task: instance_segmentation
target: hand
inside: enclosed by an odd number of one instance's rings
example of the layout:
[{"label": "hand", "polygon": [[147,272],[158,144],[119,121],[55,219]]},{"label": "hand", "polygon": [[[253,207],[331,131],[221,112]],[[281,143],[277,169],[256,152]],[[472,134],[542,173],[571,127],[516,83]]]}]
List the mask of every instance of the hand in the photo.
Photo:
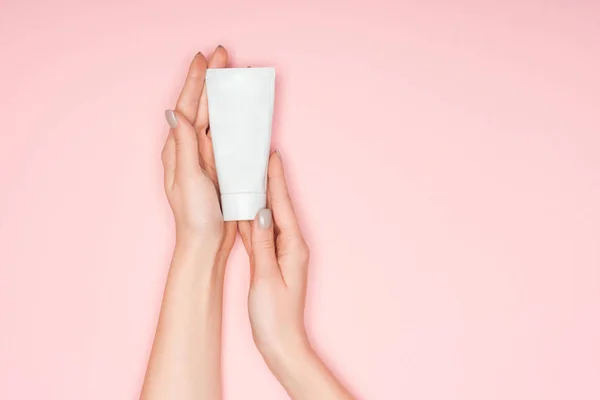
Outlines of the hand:
[{"label": "hand", "polygon": [[175,110],[167,110],[166,117],[171,129],[163,150],[164,178],[165,190],[175,218],[177,239],[166,284],[157,328],[141,395],[143,400],[166,399],[221,399],[221,350],[222,306],[225,264],[234,242],[236,233],[236,223],[224,223],[219,204],[219,192],[208,119],[206,91],[204,85],[207,66],[214,67],[225,67],[228,55],[224,48],[218,47],[208,62],[202,54],[197,54],[192,62]]},{"label": "hand", "polygon": [[194,57],[174,111],[167,110],[166,117],[171,129],[162,152],[165,190],[175,218],[177,241],[178,246],[188,246],[207,245],[218,252],[218,263],[224,265],[234,243],[236,232],[236,222],[224,223],[219,203],[219,189],[208,119],[208,108],[205,84],[206,69],[226,67],[228,55],[223,47],[219,45],[208,62],[200,52]]},{"label": "hand", "polygon": [[268,172],[267,202],[270,209],[262,209],[253,222],[245,221],[237,223],[250,259],[252,277],[248,302],[249,311],[254,341],[270,369],[291,397],[298,400],[319,399],[354,400],[354,398],[327,367],[312,348],[307,337],[304,322],[304,314],[309,256],[309,249],[302,235],[287,188],[280,155],[276,152],[270,156]]},{"label": "hand", "polygon": [[272,211],[265,209],[261,210],[254,221],[242,221],[237,224],[250,259],[252,278],[248,304],[253,336],[259,350],[271,368],[282,357],[288,357],[290,353],[300,350],[307,350],[309,346],[304,325],[304,314],[309,256],[309,250],[300,229],[287,188],[280,156],[277,152],[271,155],[268,170],[268,205]]}]

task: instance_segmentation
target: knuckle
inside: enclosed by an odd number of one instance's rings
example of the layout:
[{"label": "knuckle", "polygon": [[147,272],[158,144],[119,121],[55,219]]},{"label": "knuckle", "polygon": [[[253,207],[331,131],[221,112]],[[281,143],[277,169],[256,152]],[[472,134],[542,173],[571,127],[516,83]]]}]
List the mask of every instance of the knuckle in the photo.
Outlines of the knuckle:
[{"label": "knuckle", "polygon": [[209,126],[209,123],[207,119],[202,116],[199,116],[195,122],[194,126],[195,130],[199,133],[206,134],[208,130]]},{"label": "knuckle", "polygon": [[162,150],[161,153],[161,160],[163,164],[163,166],[166,166],[168,163],[168,153],[166,145]]},{"label": "knuckle", "polygon": [[204,121],[198,121],[194,126],[196,131],[201,134],[205,134],[206,136],[208,129],[208,123]]},{"label": "knuckle", "polygon": [[274,250],[275,246],[275,244],[272,238],[263,238],[259,239],[255,239],[253,246],[264,250]]},{"label": "knuckle", "polygon": [[307,245],[305,241],[301,241],[298,246],[297,252],[299,258],[303,263],[307,263],[309,261],[310,257],[310,249],[308,245]]}]

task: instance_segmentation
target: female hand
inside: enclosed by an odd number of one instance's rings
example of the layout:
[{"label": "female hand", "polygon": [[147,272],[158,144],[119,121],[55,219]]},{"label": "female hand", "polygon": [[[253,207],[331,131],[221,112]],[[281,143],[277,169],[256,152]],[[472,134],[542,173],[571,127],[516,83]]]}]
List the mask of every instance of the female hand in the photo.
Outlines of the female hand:
[{"label": "female hand", "polygon": [[196,246],[201,244],[219,252],[218,263],[224,264],[235,241],[236,229],[235,222],[224,223],[219,204],[219,189],[208,121],[208,108],[205,84],[206,69],[226,67],[228,53],[223,47],[219,45],[208,62],[201,52],[197,54],[192,62],[183,88],[180,94],[175,110],[166,110],[166,117],[171,129],[162,152],[165,190],[175,218],[177,241],[177,245]]},{"label": "female hand", "polygon": [[248,302],[250,318],[254,340],[258,348],[270,369],[291,397],[297,400],[331,399],[342,400],[353,400],[354,398],[320,359],[309,343],[304,324],[304,313],[309,255],[309,250],[301,232],[286,185],[280,156],[277,152],[271,155],[269,163],[267,196],[269,209],[261,210],[253,222],[239,222],[238,226],[250,259],[252,277]]},{"label": "female hand", "polygon": [[267,199],[269,209],[261,210],[254,221],[243,221],[238,224],[242,238],[250,259],[252,278],[248,303],[253,335],[256,345],[268,364],[276,363],[280,357],[286,357],[292,352],[308,349],[308,342],[304,325],[304,312],[309,256],[309,250],[301,232],[288,191],[279,153],[274,152],[269,159]]},{"label": "female hand", "polygon": [[219,204],[219,192],[208,122],[207,99],[204,84],[207,67],[225,67],[227,60],[227,51],[219,46],[208,62],[202,54],[197,54],[192,62],[175,110],[167,110],[166,117],[171,129],[163,150],[164,178],[165,190],[175,218],[177,239],[164,293],[159,320],[141,394],[142,400],[169,399],[187,400],[196,399],[221,399],[221,349],[222,305],[225,265],[235,239],[236,223],[224,223]]}]

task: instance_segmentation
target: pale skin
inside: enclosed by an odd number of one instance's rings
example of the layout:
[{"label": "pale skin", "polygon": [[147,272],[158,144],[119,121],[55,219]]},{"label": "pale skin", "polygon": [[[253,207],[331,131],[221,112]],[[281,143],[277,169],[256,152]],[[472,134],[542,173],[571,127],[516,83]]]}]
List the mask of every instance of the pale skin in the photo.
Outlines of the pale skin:
[{"label": "pale skin", "polygon": [[219,190],[208,120],[206,90],[204,86],[206,68],[222,68],[227,66],[227,51],[220,45],[208,60],[201,54],[195,55],[175,109],[166,111],[167,120],[171,128],[163,150],[164,181],[165,191],[175,218],[176,241],[167,281],[158,325],[140,399],[214,400],[222,398],[221,381],[221,337],[223,282],[227,260],[239,230],[249,257],[251,278],[248,306],[254,341],[269,368],[292,399],[354,399],[351,395],[329,370],[311,346],[305,330],[304,317],[309,251],[299,226],[287,188],[281,155],[277,151],[270,156],[268,174],[267,209],[261,210],[254,221],[224,222],[219,206]]}]

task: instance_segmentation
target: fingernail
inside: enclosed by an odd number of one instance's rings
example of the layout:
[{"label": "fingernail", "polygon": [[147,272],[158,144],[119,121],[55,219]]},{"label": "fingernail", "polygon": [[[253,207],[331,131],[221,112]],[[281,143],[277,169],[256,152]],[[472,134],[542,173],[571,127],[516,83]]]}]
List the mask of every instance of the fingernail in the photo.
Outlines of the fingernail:
[{"label": "fingernail", "polygon": [[280,159],[281,161],[282,159],[282,157],[280,151],[277,149],[275,149],[275,152]]},{"label": "fingernail", "polygon": [[263,209],[258,212],[258,224],[259,228],[263,229],[267,229],[271,227],[272,223],[272,214],[270,210],[268,209]]},{"label": "fingernail", "polygon": [[168,125],[172,128],[176,128],[178,124],[177,123],[177,119],[175,114],[174,111],[169,109],[165,111],[165,115]]},{"label": "fingernail", "polygon": [[219,44],[217,47],[217,49],[220,49],[225,47]]}]

